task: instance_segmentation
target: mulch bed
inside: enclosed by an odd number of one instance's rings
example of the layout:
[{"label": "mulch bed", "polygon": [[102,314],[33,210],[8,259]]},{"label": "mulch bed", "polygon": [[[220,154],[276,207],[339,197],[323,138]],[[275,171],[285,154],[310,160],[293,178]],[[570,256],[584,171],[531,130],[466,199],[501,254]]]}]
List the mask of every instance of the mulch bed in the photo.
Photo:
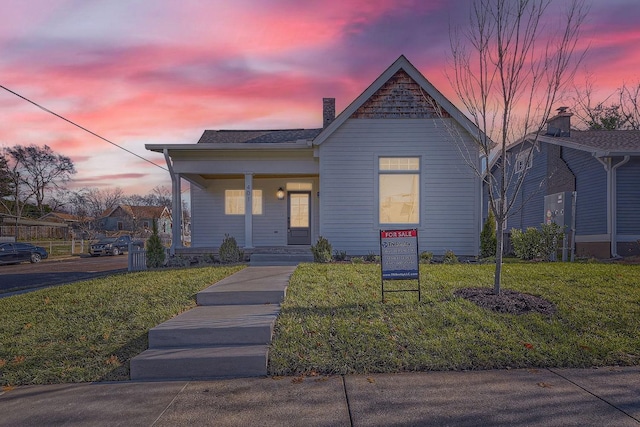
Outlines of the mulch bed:
[{"label": "mulch bed", "polygon": [[497,312],[519,315],[535,312],[549,317],[554,315],[557,310],[554,304],[542,298],[529,294],[507,290],[502,290],[500,294],[496,295],[491,288],[465,288],[454,291],[454,295],[464,298],[483,308]]}]

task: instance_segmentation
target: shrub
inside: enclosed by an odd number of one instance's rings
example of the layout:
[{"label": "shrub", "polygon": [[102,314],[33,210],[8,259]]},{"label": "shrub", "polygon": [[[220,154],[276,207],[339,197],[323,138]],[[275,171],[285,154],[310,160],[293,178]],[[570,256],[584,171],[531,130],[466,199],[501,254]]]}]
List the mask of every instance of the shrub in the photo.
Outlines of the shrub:
[{"label": "shrub", "polygon": [[554,259],[563,236],[562,227],[554,223],[550,224],[541,224],[541,231],[534,227],[529,227],[523,232],[517,229],[511,229],[511,240],[514,252],[518,257],[524,260],[530,260],[538,258],[548,261]]},{"label": "shrub", "polygon": [[219,249],[219,255],[221,263],[234,263],[241,262],[244,257],[244,253],[240,250],[234,237],[225,234],[223,241]]},{"label": "shrub", "polygon": [[367,252],[369,253],[365,256],[364,257],[364,261],[369,262],[378,262],[379,260],[379,256],[372,252]]},{"label": "shrub", "polygon": [[351,260],[352,264],[360,264],[364,263],[364,259],[361,257],[352,257]]},{"label": "shrub", "polygon": [[541,254],[542,258],[549,261],[554,260],[564,236],[563,227],[555,223],[547,224],[542,223],[541,226]]},{"label": "shrub", "polygon": [[433,252],[430,252],[424,251],[420,253],[420,262],[424,264],[429,264],[432,262],[433,258]]},{"label": "shrub", "polygon": [[482,258],[495,257],[496,253],[497,246],[496,229],[495,217],[492,211],[489,209],[489,214],[483,226],[480,237],[480,257]]},{"label": "shrub", "polygon": [[539,231],[534,227],[529,227],[524,232],[518,229],[511,229],[511,242],[514,253],[518,258],[525,260],[531,260],[539,257],[541,252],[541,236]]},{"label": "shrub", "polygon": [[327,239],[321,236],[320,236],[316,244],[311,246],[311,250],[314,258],[314,262],[321,263],[326,263],[331,262],[332,258],[332,249],[331,245]]},{"label": "shrub", "polygon": [[447,250],[444,255],[443,258],[443,263],[446,264],[457,264],[459,261],[457,257],[453,251],[451,250]]},{"label": "shrub", "polygon": [[165,249],[162,244],[158,234],[158,229],[156,220],[153,220],[152,225],[152,233],[146,243],[146,262],[147,268],[158,268],[164,265],[165,258]]},{"label": "shrub", "polygon": [[336,261],[345,261],[347,256],[347,255],[346,251],[341,251],[335,250],[334,253],[334,257]]}]

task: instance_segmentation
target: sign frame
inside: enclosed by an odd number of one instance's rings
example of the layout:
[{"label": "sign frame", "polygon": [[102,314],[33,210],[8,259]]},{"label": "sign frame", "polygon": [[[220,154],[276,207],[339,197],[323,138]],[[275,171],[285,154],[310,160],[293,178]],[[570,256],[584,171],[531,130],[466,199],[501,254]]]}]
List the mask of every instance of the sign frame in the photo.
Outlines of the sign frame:
[{"label": "sign frame", "polygon": [[[418,229],[409,229],[380,230],[379,236],[380,240],[381,282],[382,302],[385,302],[385,293],[394,292],[418,292],[418,301],[421,301],[419,262]],[[403,289],[385,290],[384,282],[390,280],[417,280],[417,289]]]}]

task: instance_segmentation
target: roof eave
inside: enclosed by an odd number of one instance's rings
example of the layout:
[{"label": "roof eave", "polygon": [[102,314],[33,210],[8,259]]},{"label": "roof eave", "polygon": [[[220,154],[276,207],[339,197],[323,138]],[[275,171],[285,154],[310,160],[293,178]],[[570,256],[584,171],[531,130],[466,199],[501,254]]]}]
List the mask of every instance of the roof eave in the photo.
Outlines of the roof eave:
[{"label": "roof eave", "polygon": [[145,144],[146,149],[154,152],[163,153],[165,149],[169,151],[224,151],[253,150],[270,150],[274,151],[281,150],[295,150],[308,149],[312,147],[312,142],[309,140],[300,140],[295,142],[281,143],[208,143],[186,144]]}]

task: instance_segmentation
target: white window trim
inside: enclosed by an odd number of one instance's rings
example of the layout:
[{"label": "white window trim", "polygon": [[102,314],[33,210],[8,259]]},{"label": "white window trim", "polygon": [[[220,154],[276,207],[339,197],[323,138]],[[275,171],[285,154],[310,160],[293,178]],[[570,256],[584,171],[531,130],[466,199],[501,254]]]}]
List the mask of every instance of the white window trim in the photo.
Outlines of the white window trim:
[{"label": "white window trim", "polygon": [[[402,156],[384,155],[374,155],[375,166],[375,186],[374,186],[376,205],[375,204],[377,222],[379,227],[393,227],[420,226],[422,215],[422,159],[420,155],[406,155]],[[417,175],[418,182],[417,197],[417,211],[417,222],[382,222],[381,218],[380,193],[380,179],[381,175]],[[409,166],[405,169],[381,169],[380,164],[382,159],[395,159],[413,159],[417,160],[417,168],[413,169]]]},{"label": "white window trim", "polygon": [[[515,164],[515,173],[522,173],[526,169],[530,169],[532,167],[533,159],[532,149],[527,149],[529,150],[524,150],[520,152],[516,155]],[[527,163],[525,168],[525,160]]]}]

